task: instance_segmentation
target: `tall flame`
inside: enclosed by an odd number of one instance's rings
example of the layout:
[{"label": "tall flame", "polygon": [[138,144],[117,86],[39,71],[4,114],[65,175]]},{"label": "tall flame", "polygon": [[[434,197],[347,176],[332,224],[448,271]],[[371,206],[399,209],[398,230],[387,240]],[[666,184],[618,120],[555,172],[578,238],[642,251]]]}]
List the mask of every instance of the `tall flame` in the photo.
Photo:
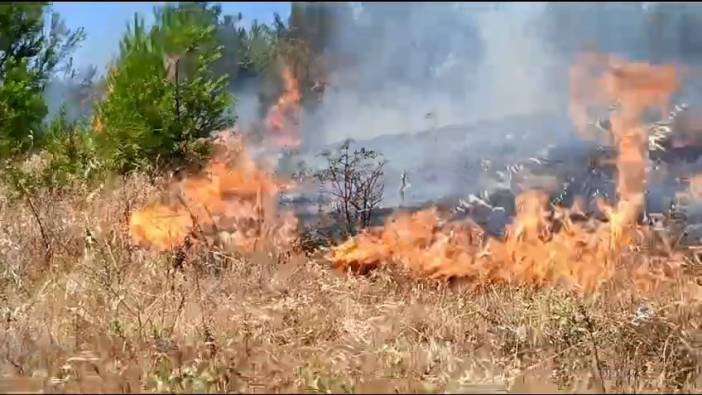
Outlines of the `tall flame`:
[{"label": "tall flame", "polygon": [[329,257],[340,268],[350,268],[365,271],[384,264],[399,264],[418,276],[437,278],[464,277],[481,284],[492,282],[514,282],[538,285],[566,283],[584,292],[594,290],[614,275],[615,267],[626,247],[635,240],[637,222],[643,202],[647,155],[647,136],[640,119],[644,110],[650,107],[665,109],[668,99],[679,83],[673,67],[624,62],[616,58],[594,54],[585,54],[571,70],[572,95],[570,112],[577,127],[583,127],[587,120],[587,106],[619,101],[622,109],[611,118],[614,141],[618,148],[617,167],[618,203],[613,207],[600,201],[600,209],[607,215],[608,223],[600,222],[592,218],[586,221],[573,221],[577,209],[549,208],[546,194],[532,190],[517,197],[517,214],[504,240],[486,239],[473,223],[442,223],[435,208],[411,214],[401,214],[393,218],[383,227],[368,230],[331,250]]},{"label": "tall flame", "polygon": [[237,137],[219,144],[219,152],[207,165],[202,174],[186,178],[174,185],[174,195],[179,197],[165,204],[154,203],[134,213],[130,219],[130,233],[137,243],[165,250],[172,249],[182,244],[189,235],[221,236],[233,247],[242,251],[251,251],[264,239],[269,239],[279,245],[289,244],[295,234],[296,218],[289,214],[278,216],[275,210],[277,194],[285,185],[258,167],[247,154],[241,138]]},{"label": "tall flame", "polygon": [[299,128],[301,109],[300,104],[301,96],[299,88],[299,84],[290,67],[286,65],[283,67],[281,76],[284,84],[284,90],[274,106],[270,108],[265,119],[266,134],[266,138],[278,146],[298,147],[301,143],[301,139],[299,135]]}]

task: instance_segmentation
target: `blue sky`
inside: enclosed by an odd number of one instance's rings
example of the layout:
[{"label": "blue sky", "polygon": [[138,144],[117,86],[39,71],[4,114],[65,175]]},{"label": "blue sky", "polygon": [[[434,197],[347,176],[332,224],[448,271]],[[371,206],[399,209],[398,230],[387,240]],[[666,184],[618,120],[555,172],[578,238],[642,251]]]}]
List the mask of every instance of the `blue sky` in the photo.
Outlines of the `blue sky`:
[{"label": "blue sky", "polygon": [[[84,27],[87,35],[81,46],[74,54],[74,63],[78,68],[91,64],[95,64],[101,73],[105,66],[113,56],[117,54],[120,39],[126,28],[126,24],[131,21],[136,11],[144,17],[147,24],[151,23],[153,19],[153,7],[163,2],[55,2],[52,7],[57,10],[70,28]],[[264,22],[271,22],[276,11],[285,19],[290,15],[290,2],[222,2],[223,14],[234,14],[241,11],[245,23],[255,19]]]}]

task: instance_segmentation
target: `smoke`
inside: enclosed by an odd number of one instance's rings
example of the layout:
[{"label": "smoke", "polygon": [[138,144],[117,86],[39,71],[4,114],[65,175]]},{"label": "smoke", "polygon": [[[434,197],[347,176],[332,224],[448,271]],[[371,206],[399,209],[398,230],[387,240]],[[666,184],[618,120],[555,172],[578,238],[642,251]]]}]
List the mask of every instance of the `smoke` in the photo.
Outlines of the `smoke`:
[{"label": "smoke", "polygon": [[44,94],[44,99],[47,106],[47,112],[46,119],[51,120],[57,115],[60,110],[62,105],[66,105],[68,118],[73,120],[76,116],[74,111],[69,111],[73,109],[66,100],[71,88],[68,81],[62,80],[56,78],[51,80],[50,80],[46,87]]},{"label": "smoke", "polygon": [[237,118],[237,123],[244,125],[251,125],[260,119],[260,103],[258,97],[259,87],[260,83],[258,78],[248,78],[238,82],[230,91],[235,97],[235,101],[233,104],[235,114]]},{"label": "smoke", "polygon": [[498,187],[482,184],[478,163],[483,159],[493,161],[497,167],[504,161],[518,161],[533,155],[548,144],[561,142],[571,135],[562,118],[567,117],[568,92],[567,73],[569,62],[554,51],[539,28],[544,22],[544,4],[432,3],[406,3],[400,6],[366,3],[354,13],[354,19],[340,22],[326,54],[333,66],[329,83],[320,106],[303,119],[305,139],[312,153],[320,148],[308,143],[331,144],[347,138],[364,141],[359,144],[382,153],[387,160],[384,204],[392,206],[400,204],[399,185],[402,173],[407,171],[412,186],[403,198],[405,204],[419,204],[439,198],[464,195]]},{"label": "smoke", "polygon": [[569,92],[568,71],[577,53],[587,48],[641,62],[695,64],[692,52],[684,49],[685,33],[695,26],[689,18],[687,30],[682,28],[686,15],[691,18],[691,8],[667,8],[661,4],[645,7],[640,3],[595,3],[573,4],[543,3],[409,3],[401,4],[364,3],[352,5],[353,11],[338,18],[330,42],[326,43],[325,61],[329,64],[329,85],[318,108],[305,114],[303,130],[310,153],[318,151],[319,145],[335,143],[347,138],[360,140],[359,145],[382,152],[389,162],[386,168],[386,204],[396,204],[401,173],[407,172],[413,185],[405,203],[425,201],[443,196],[463,195],[501,187],[482,182],[477,163],[488,159],[496,170],[507,164],[523,161],[550,145],[563,148],[566,161],[573,161],[576,169],[587,166],[585,153],[591,148],[577,136],[568,115]]},{"label": "smoke", "polygon": [[567,96],[553,87],[565,87],[565,73],[555,82],[553,69],[566,63],[556,59],[535,28],[541,23],[543,5],[440,3],[407,3],[400,6],[387,6],[368,4],[356,9],[353,22],[339,25],[331,44],[333,54],[351,54],[349,64],[339,64],[332,74],[331,87],[326,93],[321,107],[306,118],[306,129],[314,128],[314,136],[324,135],[326,142],[335,142],[345,138],[368,139],[381,135],[405,133],[476,121],[518,115],[556,111]]},{"label": "smoke", "polygon": [[700,18],[696,9],[683,5],[635,3],[406,3],[401,5],[377,3],[354,3],[348,16],[339,17],[325,54],[331,65],[330,84],[319,109],[306,116],[305,132],[316,141],[331,143],[347,138],[366,139],[388,134],[410,133],[455,124],[473,123],[479,120],[496,120],[516,115],[564,113],[568,95],[567,71],[577,52],[587,47],[636,61],[660,63],[699,64],[701,59],[697,37]]},{"label": "smoke", "polygon": [[[557,69],[558,62],[533,27],[540,23],[540,8],[534,6],[509,9],[491,10],[478,15],[477,21],[484,50],[483,56],[473,77],[473,93],[468,95],[469,105],[472,111],[464,122],[474,118],[482,118],[495,119],[517,114],[521,115],[557,111],[564,95],[556,89],[563,86],[553,79],[558,75],[549,71]],[[560,66],[565,66],[564,62],[560,62]]]},{"label": "smoke", "polygon": [[45,120],[49,121],[55,118],[63,108],[66,112],[66,118],[70,121],[75,121],[81,118],[86,118],[90,116],[92,112],[92,106],[88,97],[96,92],[96,87],[92,86],[81,86],[81,77],[86,75],[87,71],[81,71],[76,78],[63,78],[56,76],[49,80],[44,91],[44,99],[47,106],[47,113]]}]

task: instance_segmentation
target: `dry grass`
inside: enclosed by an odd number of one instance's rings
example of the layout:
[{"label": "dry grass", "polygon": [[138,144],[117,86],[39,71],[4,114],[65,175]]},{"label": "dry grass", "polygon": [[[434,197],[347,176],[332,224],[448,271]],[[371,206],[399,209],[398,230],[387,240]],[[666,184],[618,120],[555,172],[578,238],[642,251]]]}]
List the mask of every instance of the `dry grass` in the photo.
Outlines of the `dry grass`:
[{"label": "dry grass", "polygon": [[[184,255],[152,253],[131,247],[124,230],[129,208],[139,206],[156,187],[136,177],[92,196],[85,191],[68,196],[32,196],[38,215],[33,215],[27,201],[0,203],[0,391],[103,392],[501,392],[602,392],[688,392],[700,389],[699,343],[702,338],[697,284],[688,276],[648,299],[629,291],[582,300],[558,289],[536,290],[489,286],[479,292],[469,291],[459,284],[420,283],[386,270],[360,277],[333,271],[322,261],[301,257],[280,259],[266,253],[244,258],[196,247]],[[653,311],[651,318],[635,322],[636,309],[646,303]],[[50,249],[49,259],[36,217],[42,222]]]}]

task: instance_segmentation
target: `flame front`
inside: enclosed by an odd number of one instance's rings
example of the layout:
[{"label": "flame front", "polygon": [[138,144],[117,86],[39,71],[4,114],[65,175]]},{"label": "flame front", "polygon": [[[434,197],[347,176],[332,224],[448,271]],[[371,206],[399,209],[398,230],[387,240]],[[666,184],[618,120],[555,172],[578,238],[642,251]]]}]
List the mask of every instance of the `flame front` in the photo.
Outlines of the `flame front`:
[{"label": "flame front", "polygon": [[[599,208],[608,221],[585,217],[575,204],[571,209],[549,206],[547,194],[539,191],[530,191],[517,196],[517,212],[503,239],[488,238],[478,226],[469,221],[444,222],[436,208],[396,215],[382,227],[369,229],[330,250],[328,257],[337,267],[366,271],[386,264],[397,264],[418,276],[438,279],[465,278],[477,285],[495,283],[529,284],[538,286],[564,284],[583,292],[593,291],[615,275],[617,265],[640,241],[637,237],[646,232],[638,224],[645,189],[648,137],[641,121],[644,110],[655,108],[665,112],[670,96],[678,87],[677,75],[672,67],[625,62],[612,57],[588,54],[571,71],[571,114],[577,127],[587,125],[588,106],[619,103],[620,109],[611,116],[611,140],[617,147],[617,201],[614,206],[599,200]],[[134,214],[131,219],[130,228],[135,241],[169,250],[199,231],[219,234],[224,229],[234,247],[241,250],[253,250],[261,239],[272,240],[277,244],[289,243],[295,235],[296,219],[291,215],[275,216],[275,198],[283,185],[258,167],[247,155],[240,139],[208,164],[205,176],[188,178],[178,184],[180,200],[169,204],[153,204]],[[267,127],[275,133],[270,137],[279,143],[299,142],[296,125],[290,123],[291,115],[299,112],[299,92],[291,71],[285,68],[286,91],[265,118]]]},{"label": "flame front", "polygon": [[647,136],[641,122],[643,111],[653,106],[665,111],[669,97],[679,84],[673,67],[624,62],[616,58],[587,53],[571,71],[571,114],[576,127],[583,129],[587,122],[587,107],[596,104],[605,105],[618,101],[622,109],[611,117],[613,139],[619,151],[616,161],[618,202],[614,208],[600,201],[600,209],[609,219],[605,223],[592,218],[585,221],[573,221],[578,208],[567,209],[558,207],[549,209],[547,195],[536,190],[517,196],[517,214],[504,239],[485,239],[476,225],[469,223],[442,223],[435,209],[399,215],[392,219],[382,228],[368,230],[331,250],[329,257],[341,269],[349,268],[365,271],[384,264],[399,264],[420,277],[443,278],[459,277],[471,279],[477,284],[500,282],[540,285],[564,283],[584,292],[594,290],[614,275],[616,265],[629,245],[635,241],[637,220],[642,208],[646,174],[647,150]]},{"label": "flame front", "polygon": [[162,250],[172,249],[182,244],[188,235],[223,236],[232,247],[241,251],[252,251],[264,239],[273,241],[276,245],[289,245],[295,235],[296,218],[290,214],[276,215],[276,198],[283,184],[258,167],[245,151],[241,138],[236,138],[229,142],[220,143],[218,154],[210,161],[201,175],[186,178],[174,186],[176,199],[166,204],[152,204],[134,213],[130,219],[130,231],[133,238],[139,244],[153,246]]},{"label": "flame front", "polygon": [[391,263],[399,264],[417,276],[439,279],[465,278],[473,281],[475,285],[494,283],[526,283],[535,285],[562,284],[574,287],[582,291],[592,291],[613,274],[615,260],[610,249],[609,230],[598,227],[594,220],[582,223],[572,222],[568,211],[559,209],[553,219],[547,209],[547,195],[536,190],[520,195],[517,199],[517,215],[504,240],[488,239],[476,225],[469,222],[442,223],[435,208],[411,214],[402,214],[393,219],[382,228],[369,230],[333,249],[329,257],[341,268],[349,268],[364,272],[379,266]]},{"label": "flame front", "polygon": [[282,77],[285,89],[275,105],[270,108],[265,119],[266,137],[268,139],[278,146],[296,147],[301,144],[301,139],[299,135],[299,128],[301,109],[300,104],[301,96],[298,82],[293,74],[292,69],[287,65],[282,68]]}]

